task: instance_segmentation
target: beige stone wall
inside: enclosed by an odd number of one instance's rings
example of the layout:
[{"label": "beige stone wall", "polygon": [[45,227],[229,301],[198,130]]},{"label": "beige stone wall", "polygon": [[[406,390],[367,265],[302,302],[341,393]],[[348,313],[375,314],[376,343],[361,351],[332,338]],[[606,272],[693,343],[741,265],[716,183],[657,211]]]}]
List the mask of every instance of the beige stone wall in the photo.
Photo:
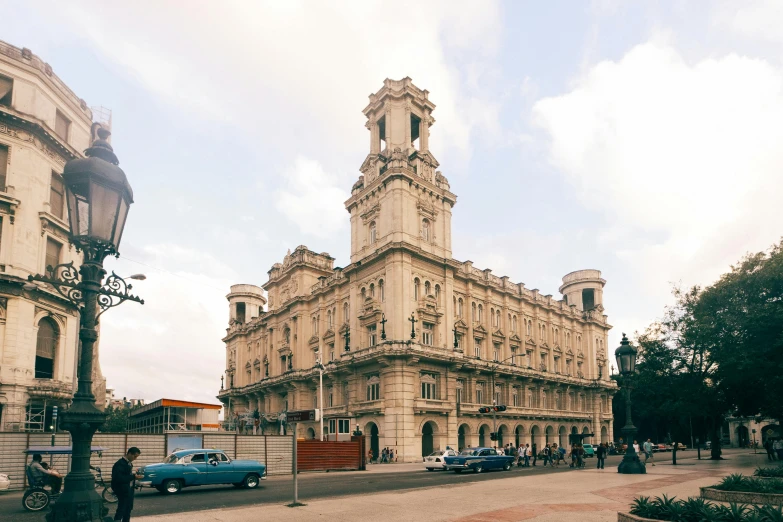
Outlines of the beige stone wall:
[{"label": "beige stone wall", "polygon": [[[573,430],[595,433],[594,442],[607,440],[611,432],[611,399],[615,389],[606,366],[605,338],[610,328],[602,306],[589,310],[553,298],[451,256],[451,211],[457,200],[429,149],[427,137],[434,106],[426,93],[407,80],[387,81],[365,110],[371,137],[370,151],[346,206],[351,220],[351,265],[334,270],[332,258],[300,246],[273,266],[263,287],[268,296],[268,309],[260,316],[243,324],[231,323],[225,336],[228,384],[218,397],[235,411],[258,411],[273,416],[284,410],[312,409],[318,404],[318,372],[313,368],[319,353],[328,365],[324,377],[324,418],[350,419],[351,431],[358,424],[367,435],[377,428],[380,447],[394,447],[403,461],[416,461],[429,444],[436,449],[482,443],[490,446],[489,434],[496,426],[506,442],[561,442]],[[480,406],[492,405],[495,388],[507,410],[495,419],[477,414]],[[594,275],[586,284],[600,293],[605,281]],[[301,436],[321,427],[301,424]],[[350,334],[350,351],[344,351],[344,333]],[[380,397],[371,397],[373,383],[378,383]],[[415,319],[415,338],[411,338],[411,314]],[[459,348],[454,349],[454,329],[460,338]],[[386,341],[380,338],[385,325]]]},{"label": "beige stone wall", "polygon": [[[54,216],[50,204],[50,186],[53,172],[61,173],[65,162],[78,155],[88,146],[91,112],[51,71],[37,56],[0,41],[0,75],[13,80],[11,105],[0,105],[0,145],[8,149],[6,187],[0,193],[0,347],[0,431],[25,429],[25,408],[32,398],[62,407],[69,402],[74,390],[79,321],[75,308],[52,289],[39,284],[36,290],[25,289],[24,284],[29,274],[45,273],[47,240],[53,240],[61,245],[61,263],[73,262],[78,266],[81,258],[69,244],[66,215]],[[52,319],[60,332],[55,352],[54,375],[52,379],[35,379],[36,343],[39,323],[44,316]],[[63,139],[54,132],[56,114],[58,110],[71,121],[67,136]],[[105,383],[96,364],[95,385],[99,395]]]}]

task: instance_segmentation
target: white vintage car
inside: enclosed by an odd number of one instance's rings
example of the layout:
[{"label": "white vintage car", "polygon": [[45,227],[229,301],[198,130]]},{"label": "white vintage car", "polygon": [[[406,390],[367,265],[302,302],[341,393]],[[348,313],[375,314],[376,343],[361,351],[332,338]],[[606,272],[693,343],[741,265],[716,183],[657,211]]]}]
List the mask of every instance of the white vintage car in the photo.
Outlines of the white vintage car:
[{"label": "white vintage car", "polygon": [[439,450],[434,452],[428,456],[423,458],[427,471],[433,471],[436,469],[449,470],[445,463],[444,457],[452,457],[457,456],[457,451],[450,449],[445,450]]},{"label": "white vintage car", "polygon": [[0,474],[0,491],[8,490],[10,487],[10,480],[8,475],[6,474]]}]

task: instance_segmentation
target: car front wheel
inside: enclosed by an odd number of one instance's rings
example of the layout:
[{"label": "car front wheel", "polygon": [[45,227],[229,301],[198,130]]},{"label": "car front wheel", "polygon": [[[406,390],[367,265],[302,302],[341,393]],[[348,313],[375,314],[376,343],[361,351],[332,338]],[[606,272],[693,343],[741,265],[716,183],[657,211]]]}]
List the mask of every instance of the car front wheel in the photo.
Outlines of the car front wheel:
[{"label": "car front wheel", "polygon": [[168,494],[175,494],[181,491],[182,487],[181,481],[176,479],[172,479],[165,482],[163,486],[164,491]]},{"label": "car front wheel", "polygon": [[257,475],[253,474],[248,474],[245,478],[243,482],[244,487],[251,489],[256,488],[259,484],[259,479]]},{"label": "car front wheel", "polygon": [[506,462],[503,467],[503,470],[506,471],[510,470],[511,468],[511,464],[508,462]]},{"label": "car front wheel", "polygon": [[480,473],[483,471],[483,467],[480,465],[478,465],[473,468],[474,473]]}]

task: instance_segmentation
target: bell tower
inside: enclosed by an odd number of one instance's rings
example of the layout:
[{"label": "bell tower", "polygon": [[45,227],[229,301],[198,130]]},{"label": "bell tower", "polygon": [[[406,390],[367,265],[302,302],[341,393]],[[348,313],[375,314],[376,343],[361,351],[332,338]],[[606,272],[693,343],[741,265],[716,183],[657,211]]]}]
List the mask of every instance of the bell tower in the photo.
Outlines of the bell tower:
[{"label": "bell tower", "polygon": [[429,149],[429,129],[435,122],[431,115],[436,106],[428,99],[429,91],[417,88],[407,76],[399,81],[386,79],[382,88],[369,96],[369,104],[363,111],[368,120],[366,126],[370,133],[369,153],[360,168],[361,174],[351,190],[351,198],[344,204],[351,216],[351,263],[358,261],[389,243],[405,243],[409,246],[441,258],[451,259],[451,210],[457,198],[450,190],[448,181],[438,169],[439,164]]}]

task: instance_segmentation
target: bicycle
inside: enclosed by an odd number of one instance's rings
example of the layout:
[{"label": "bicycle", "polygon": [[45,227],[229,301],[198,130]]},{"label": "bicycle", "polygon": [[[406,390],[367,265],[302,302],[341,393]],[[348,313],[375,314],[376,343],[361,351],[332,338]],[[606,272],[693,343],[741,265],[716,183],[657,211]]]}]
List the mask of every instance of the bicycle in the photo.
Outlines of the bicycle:
[{"label": "bicycle", "polygon": [[101,468],[97,467],[89,466],[96,472],[95,477],[95,488],[98,489],[103,488],[101,495],[105,503],[118,503],[118,498],[114,492],[110,484],[106,484],[102,476]]}]

